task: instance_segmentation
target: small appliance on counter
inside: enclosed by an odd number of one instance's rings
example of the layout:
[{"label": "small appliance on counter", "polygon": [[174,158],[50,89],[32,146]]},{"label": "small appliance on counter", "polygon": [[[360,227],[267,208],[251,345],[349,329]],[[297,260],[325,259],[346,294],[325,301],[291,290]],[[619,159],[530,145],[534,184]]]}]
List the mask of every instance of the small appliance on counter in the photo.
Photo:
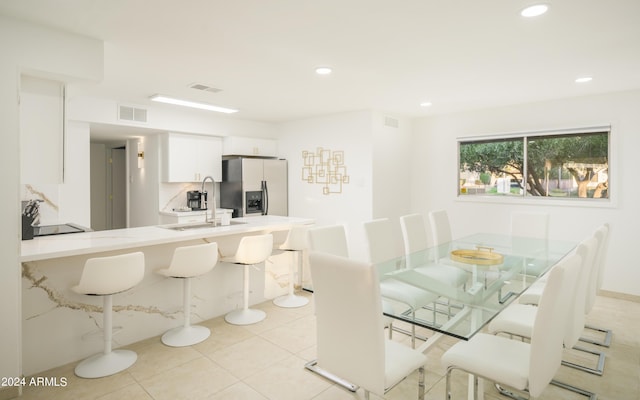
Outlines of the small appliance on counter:
[{"label": "small appliance on counter", "polygon": [[187,207],[194,211],[206,210],[207,192],[193,191],[187,191]]}]

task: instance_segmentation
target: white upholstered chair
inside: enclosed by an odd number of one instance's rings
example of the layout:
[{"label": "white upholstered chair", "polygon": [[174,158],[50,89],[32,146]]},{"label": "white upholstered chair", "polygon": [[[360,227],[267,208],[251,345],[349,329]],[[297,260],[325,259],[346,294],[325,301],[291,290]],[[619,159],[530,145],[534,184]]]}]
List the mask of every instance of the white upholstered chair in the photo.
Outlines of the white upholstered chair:
[{"label": "white upholstered chair", "polygon": [[266,318],[266,313],[261,310],[253,309],[249,308],[249,288],[250,266],[262,263],[271,255],[273,246],[273,236],[270,234],[262,234],[264,235],[245,236],[241,238],[239,245],[234,256],[220,258],[220,261],[242,265],[244,269],[243,276],[243,308],[232,311],[225,315],[225,321],[231,324],[238,325],[247,325],[259,322]]},{"label": "white upholstered chair", "polygon": [[194,245],[178,247],[174,251],[169,267],[156,270],[155,272],[163,276],[182,279],[183,283],[183,325],[172,329],[163,334],[161,341],[168,346],[177,347],[187,346],[202,342],[210,336],[210,330],[202,326],[195,326],[191,325],[191,284],[192,278],[202,275],[212,270],[217,263],[218,257],[218,248],[217,243],[206,243]]},{"label": "white upholstered chair", "polygon": [[295,255],[295,262],[290,262],[289,274],[288,293],[273,300],[274,304],[280,307],[289,308],[294,308],[303,306],[309,303],[309,299],[295,294],[295,283],[301,271],[300,264],[302,258],[301,254],[307,247],[307,227],[303,225],[295,225],[290,228],[284,243],[276,247],[280,250],[286,251]]},{"label": "white upholstered chair", "polygon": [[317,335],[317,362],[321,368],[361,387],[365,392],[365,399],[369,399],[369,392],[382,396],[415,370],[419,370],[419,382],[418,399],[424,398],[424,366],[427,360],[424,354],[394,341],[385,339],[383,331],[379,329],[382,325],[382,305],[377,273],[373,265],[325,253],[311,252],[310,257],[310,268],[314,286],[314,295],[316,307]]},{"label": "white upholstered chair", "polygon": [[[532,398],[538,397],[552,380],[561,365],[564,329],[557,329],[563,326],[569,310],[569,304],[558,301],[562,297],[565,272],[563,268],[554,268],[550,274],[537,310],[530,343],[513,340],[505,337],[482,333],[477,334],[469,341],[457,343],[444,353],[441,360],[443,366],[447,369],[445,398],[450,399],[451,374],[453,370],[459,369],[473,375],[476,381],[479,377],[490,380],[500,385],[505,385],[515,390],[528,392]],[[564,259],[561,263],[581,263],[578,255]],[[477,384],[473,387],[477,392]]]},{"label": "white upholstered chair", "polygon": [[[585,318],[583,312],[588,281],[598,246],[598,240],[594,237],[590,237],[582,242],[569,257],[578,256],[581,261],[579,264],[573,263],[560,263],[553,268],[565,268],[565,283],[558,301],[569,305],[569,311],[562,328],[564,332],[563,343],[565,348],[569,349],[574,348],[579,339],[582,332]],[[538,310],[538,306],[530,304],[513,303],[492,320],[488,327],[488,332],[495,334],[504,333],[525,338],[531,338]],[[553,380],[551,383],[588,397],[595,398],[595,394],[571,385]],[[580,369],[586,368],[579,365],[563,361],[562,364]],[[604,365],[604,358],[601,358],[602,366]],[[599,354],[589,351],[594,354]]]},{"label": "white upholstered chair", "polygon": [[343,225],[332,225],[328,226],[322,226],[309,229],[308,234],[309,249],[313,251],[323,252],[344,257],[348,257],[348,246],[345,229]]},{"label": "white upholstered chair", "polygon": [[[386,218],[381,218],[364,223],[369,255],[369,261],[374,264],[389,261],[401,256],[398,252],[399,246],[396,246],[394,231],[391,221]],[[387,278],[380,281],[380,289],[382,297],[389,300],[401,303],[410,308],[413,317],[415,320],[415,312],[419,309],[428,306],[433,306],[433,316],[435,324],[435,302],[439,297],[438,295],[415,286],[392,278]],[[411,324],[411,337],[412,345],[415,346],[415,324]]]},{"label": "white upholstered chair", "polygon": [[141,282],[144,276],[145,262],[143,252],[132,253],[105,257],[91,258],[86,261],[82,273],[79,284],[70,289],[77,293],[87,295],[103,296],[103,328],[104,347],[103,352],[92,356],[79,363],[75,368],[75,375],[84,378],[97,378],[112,375],[128,368],[137,361],[137,354],[129,350],[112,350],[112,338],[113,330],[112,321],[113,295],[129,290]]},{"label": "white upholstered chair", "polygon": [[[463,286],[468,281],[468,274],[457,268],[446,265],[434,264],[425,259],[423,251],[428,248],[428,242],[427,233],[423,218],[421,214],[408,214],[400,217],[400,224],[403,236],[405,254],[408,268],[413,268],[418,272],[424,273],[437,280],[455,287]],[[430,264],[428,268],[423,268],[425,264]]]},{"label": "white upholstered chair", "polygon": [[[610,232],[610,228],[608,223],[606,223],[596,230],[596,235],[600,238],[600,242],[596,259],[596,265],[594,268],[595,273],[593,275],[590,282],[585,310],[587,315],[591,312],[595,303],[596,297],[603,284],[604,269],[606,264],[606,258],[608,251],[608,247]],[[600,341],[589,338],[582,338],[579,340],[601,346],[609,347],[612,339],[612,332],[610,329],[597,327],[586,323],[585,328],[604,334],[604,339]]]}]

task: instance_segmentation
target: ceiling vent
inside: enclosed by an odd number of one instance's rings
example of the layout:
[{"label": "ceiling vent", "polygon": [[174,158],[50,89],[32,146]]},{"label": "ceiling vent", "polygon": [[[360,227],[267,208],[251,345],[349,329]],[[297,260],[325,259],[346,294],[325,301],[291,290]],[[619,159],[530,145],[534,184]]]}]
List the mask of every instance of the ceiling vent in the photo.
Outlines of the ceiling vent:
[{"label": "ceiling vent", "polygon": [[189,85],[190,88],[198,90],[203,91],[214,93],[217,93],[222,91],[222,89],[217,88],[207,85],[198,83],[194,83]]},{"label": "ceiling vent", "polygon": [[128,121],[147,123],[147,110],[145,109],[132,107],[128,106],[124,106],[120,105],[119,110],[118,119]]},{"label": "ceiling vent", "polygon": [[395,118],[387,116],[385,116],[384,121],[384,125],[390,127],[394,128],[398,128],[399,126],[399,120]]}]

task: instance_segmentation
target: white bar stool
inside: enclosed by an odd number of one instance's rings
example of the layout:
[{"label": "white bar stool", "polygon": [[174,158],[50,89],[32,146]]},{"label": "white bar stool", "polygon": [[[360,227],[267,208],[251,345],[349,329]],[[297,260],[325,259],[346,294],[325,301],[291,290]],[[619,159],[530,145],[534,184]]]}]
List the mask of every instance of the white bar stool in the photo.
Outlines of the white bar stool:
[{"label": "white bar stool", "polygon": [[162,336],[161,341],[166,345],[173,347],[181,347],[188,346],[202,342],[209,337],[211,332],[207,327],[191,325],[191,278],[202,275],[212,270],[217,263],[218,257],[218,247],[217,243],[207,243],[195,245],[179,247],[175,249],[169,268],[158,269],[154,272],[167,277],[183,279],[183,305],[184,321],[183,326],[177,327],[168,331]]},{"label": "white bar stool", "polygon": [[87,295],[103,296],[103,317],[104,349],[103,353],[97,354],[82,361],[75,367],[75,375],[84,378],[97,378],[112,375],[126,369],[135,363],[137,356],[135,352],[128,350],[112,350],[112,308],[113,304],[112,295],[129,290],[143,280],[145,265],[144,254],[139,252],[120,255],[88,259],[85,264],[79,284],[70,289],[77,293]]},{"label": "white bar stool", "polygon": [[295,263],[290,263],[290,273],[288,289],[289,291],[287,295],[281,296],[273,300],[273,303],[277,306],[287,308],[294,308],[303,306],[309,303],[309,299],[305,297],[295,295],[294,290],[294,284],[295,278],[300,272],[300,253],[307,248],[307,242],[306,238],[307,232],[307,226],[295,225],[291,227],[284,243],[277,247],[279,248],[277,249],[289,252],[293,252],[295,256]]},{"label": "white bar stool", "polygon": [[225,315],[225,319],[228,323],[236,325],[247,325],[259,322],[266,318],[266,312],[249,308],[249,266],[264,262],[271,254],[273,246],[273,237],[270,233],[265,235],[246,236],[241,239],[237,250],[234,256],[221,258],[221,261],[242,265],[244,266],[243,309],[235,310]]}]

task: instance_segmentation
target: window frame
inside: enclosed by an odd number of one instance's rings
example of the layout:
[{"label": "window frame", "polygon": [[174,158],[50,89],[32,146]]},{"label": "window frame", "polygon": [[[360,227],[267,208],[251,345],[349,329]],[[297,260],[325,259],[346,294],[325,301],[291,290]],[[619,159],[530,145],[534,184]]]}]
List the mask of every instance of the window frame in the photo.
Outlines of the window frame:
[{"label": "window frame", "polygon": [[[614,173],[616,170],[615,166],[614,131],[611,124],[575,128],[540,130],[524,131],[494,134],[483,134],[475,136],[456,137],[456,182],[460,182],[460,145],[466,143],[515,139],[527,139],[532,137],[551,136],[567,136],[603,132],[607,132],[608,179],[610,188],[614,187],[614,191],[608,193],[608,197],[601,199],[568,197],[564,198],[549,196],[537,196],[527,195],[526,189],[522,196],[507,196],[483,194],[477,194],[469,195],[460,193],[459,183],[455,185],[455,201],[468,202],[499,203],[537,205],[553,205],[575,207],[614,208],[617,204],[616,199],[618,190]],[[528,140],[523,140],[524,173],[527,177],[527,162]]]}]

